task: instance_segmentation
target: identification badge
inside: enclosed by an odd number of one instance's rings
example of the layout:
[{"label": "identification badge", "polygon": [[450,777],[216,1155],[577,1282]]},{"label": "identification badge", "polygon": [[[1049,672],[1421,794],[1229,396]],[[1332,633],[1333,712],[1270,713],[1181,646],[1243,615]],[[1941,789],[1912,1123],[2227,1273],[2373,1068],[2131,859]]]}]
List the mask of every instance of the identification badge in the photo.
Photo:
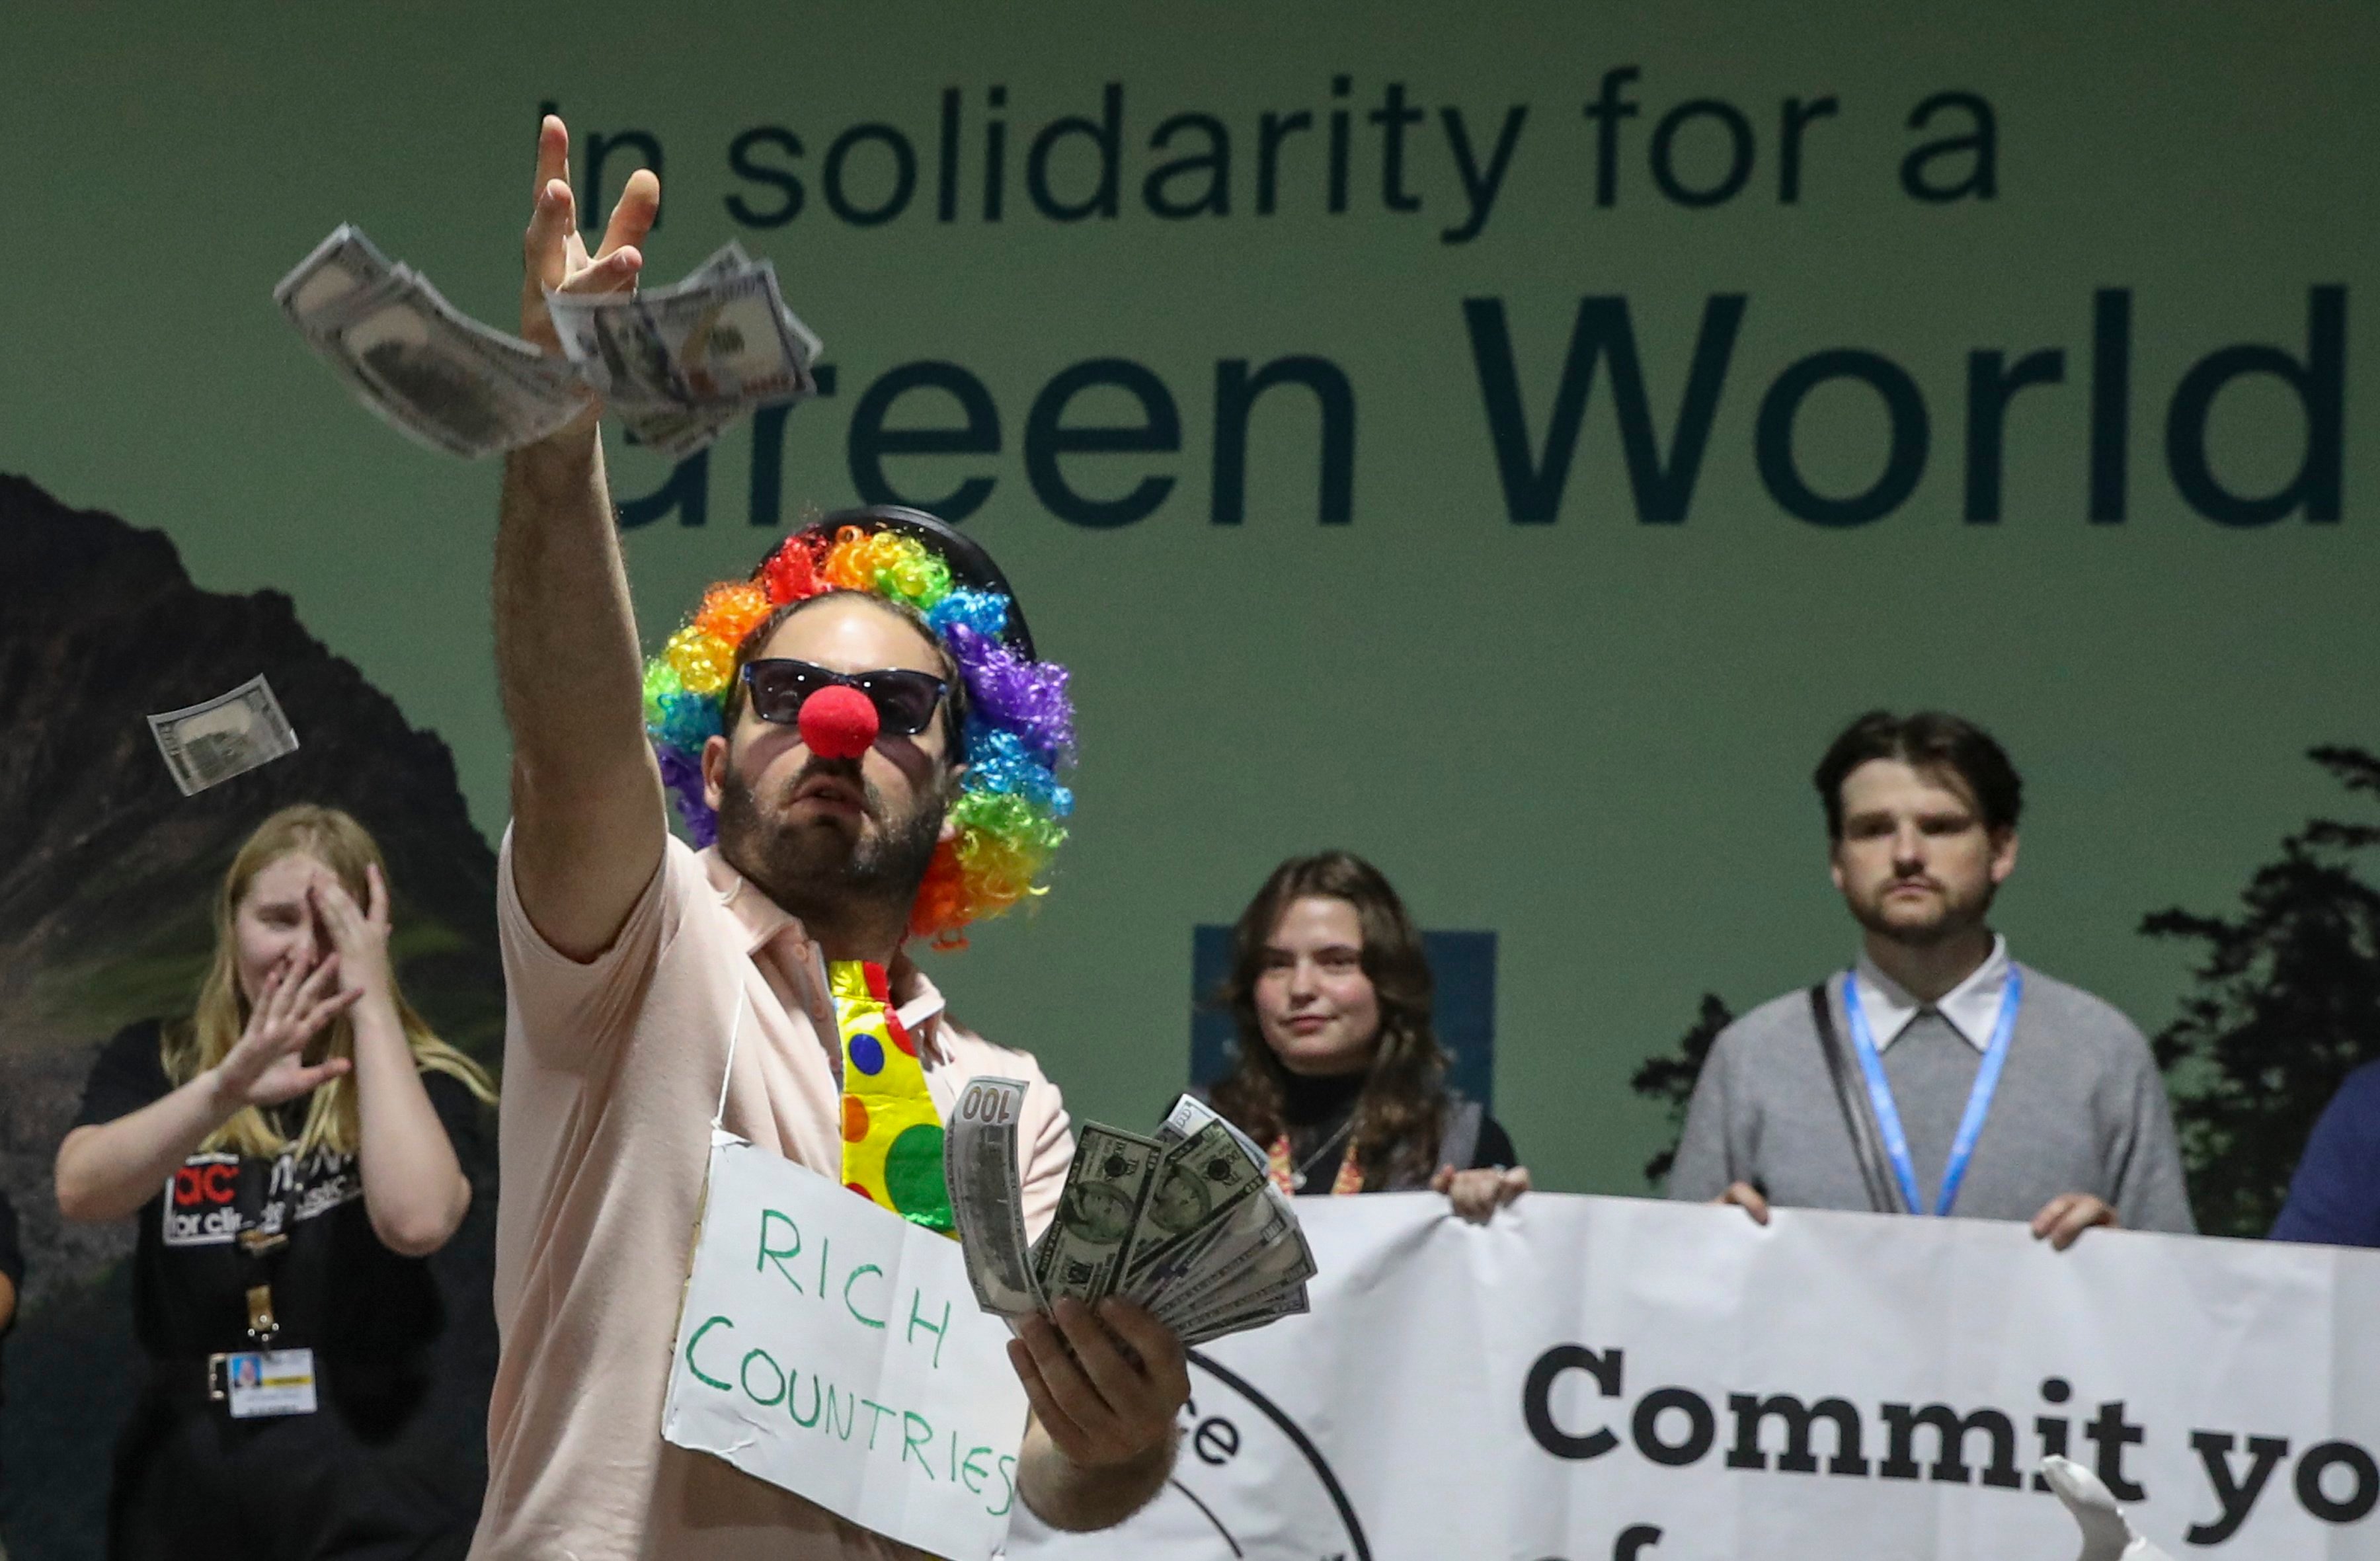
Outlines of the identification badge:
[{"label": "identification badge", "polygon": [[317,1400],[313,1353],[310,1348],[237,1353],[226,1356],[225,1363],[229,1413],[234,1420],[316,1413]]}]

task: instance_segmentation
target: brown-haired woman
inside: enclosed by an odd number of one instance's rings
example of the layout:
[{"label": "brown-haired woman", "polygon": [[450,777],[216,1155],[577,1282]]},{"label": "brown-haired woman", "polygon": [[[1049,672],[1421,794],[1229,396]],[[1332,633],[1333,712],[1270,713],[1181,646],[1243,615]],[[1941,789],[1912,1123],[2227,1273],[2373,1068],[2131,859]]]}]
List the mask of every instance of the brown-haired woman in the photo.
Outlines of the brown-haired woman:
[{"label": "brown-haired woman", "polygon": [[1376,867],[1349,852],[1330,851],[1285,860],[1269,876],[1234,926],[1234,966],[1221,994],[1238,1030],[1235,1067],[1211,1091],[1215,1107],[1270,1152],[1275,1179],[1292,1192],[1349,1193],[1431,1188],[1448,1193],[1463,1217],[1481,1222],[1530,1186],[1508,1135],[1479,1105],[1451,1094],[1445,1083],[1447,1059],[1432,1028],[1432,981],[1420,937],[1398,896]]},{"label": "brown-haired woman", "polygon": [[445,1322],[424,1257],[444,1245],[462,1221],[472,1195],[455,1145],[494,1093],[484,1072],[433,1034],[399,993],[389,960],[388,890],[377,845],[353,818],[333,809],[299,805],[269,817],[237,852],[212,908],[217,945],[189,1018],[129,1026],[102,1050],[55,1166],[60,1213],[76,1221],[140,1217],[134,1272],[137,1335],[150,1360],[149,1379],[117,1449],[109,1518],[112,1557],[204,1561],[280,1555],[331,1558],[462,1555],[476,1513],[426,1486],[403,1433],[429,1389],[426,1355]]}]

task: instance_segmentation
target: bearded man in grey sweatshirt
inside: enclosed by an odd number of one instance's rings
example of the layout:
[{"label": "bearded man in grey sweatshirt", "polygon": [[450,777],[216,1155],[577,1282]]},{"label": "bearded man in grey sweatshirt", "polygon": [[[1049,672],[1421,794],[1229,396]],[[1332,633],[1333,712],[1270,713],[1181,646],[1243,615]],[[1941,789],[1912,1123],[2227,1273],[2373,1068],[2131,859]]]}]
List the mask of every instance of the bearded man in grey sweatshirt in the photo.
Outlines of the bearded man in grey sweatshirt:
[{"label": "bearded man in grey sweatshirt", "polygon": [[1718,1035],[1697,1082],[1669,1187],[1672,1198],[1736,1203],[1764,1225],[1773,1205],[2019,1220],[2061,1250],[2095,1225],[2189,1234],[2194,1230],[2168,1102],[2145,1038],[2112,1005],[2014,960],[1987,921],[1994,895],[2016,866],[2022,781],[2001,747],[1973,723],[1936,711],[1900,717],[1878,710],[1855,720],[1831,745],[1814,776],[1829,827],[1831,875],[1864,935],[1852,968],[1752,1010]]}]

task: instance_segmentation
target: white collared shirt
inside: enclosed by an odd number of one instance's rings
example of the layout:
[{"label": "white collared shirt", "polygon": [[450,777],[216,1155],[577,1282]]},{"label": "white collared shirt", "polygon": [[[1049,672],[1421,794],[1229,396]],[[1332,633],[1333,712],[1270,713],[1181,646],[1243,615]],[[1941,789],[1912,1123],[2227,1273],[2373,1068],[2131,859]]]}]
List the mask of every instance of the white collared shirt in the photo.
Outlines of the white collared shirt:
[{"label": "white collared shirt", "polygon": [[[1996,934],[1991,951],[1980,967],[1932,1006],[1979,1053],[1988,1048],[2011,970],[2005,936]],[[1885,1051],[1926,1006],[1891,979],[1863,951],[1856,964],[1860,1001],[1878,1052]]]}]

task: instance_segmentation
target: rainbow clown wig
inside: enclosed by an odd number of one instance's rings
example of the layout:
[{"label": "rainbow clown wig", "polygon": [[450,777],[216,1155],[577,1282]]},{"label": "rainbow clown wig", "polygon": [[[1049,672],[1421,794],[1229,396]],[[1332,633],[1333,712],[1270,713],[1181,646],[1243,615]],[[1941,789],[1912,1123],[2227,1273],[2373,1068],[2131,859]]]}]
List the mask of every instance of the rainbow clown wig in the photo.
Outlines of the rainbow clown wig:
[{"label": "rainbow clown wig", "polygon": [[1075,759],[1074,715],[1064,667],[1038,659],[1022,611],[990,557],[974,542],[924,512],[889,505],[833,513],[784,539],[745,581],[722,581],[708,589],[698,610],[646,665],[643,686],[646,728],[690,840],[699,848],[713,843],[717,821],[705,798],[699,758],[708,738],[722,734],[728,698],[744,661],[759,650],[753,634],[784,605],[836,591],[859,591],[912,609],[921,616],[956,665],[964,689],[963,782],[949,812],[957,833],[938,846],[911,910],[910,931],[947,947],[964,945],[964,928],[1045,891],[1038,881],[1065,834],[1074,797],[1058,776]]}]

